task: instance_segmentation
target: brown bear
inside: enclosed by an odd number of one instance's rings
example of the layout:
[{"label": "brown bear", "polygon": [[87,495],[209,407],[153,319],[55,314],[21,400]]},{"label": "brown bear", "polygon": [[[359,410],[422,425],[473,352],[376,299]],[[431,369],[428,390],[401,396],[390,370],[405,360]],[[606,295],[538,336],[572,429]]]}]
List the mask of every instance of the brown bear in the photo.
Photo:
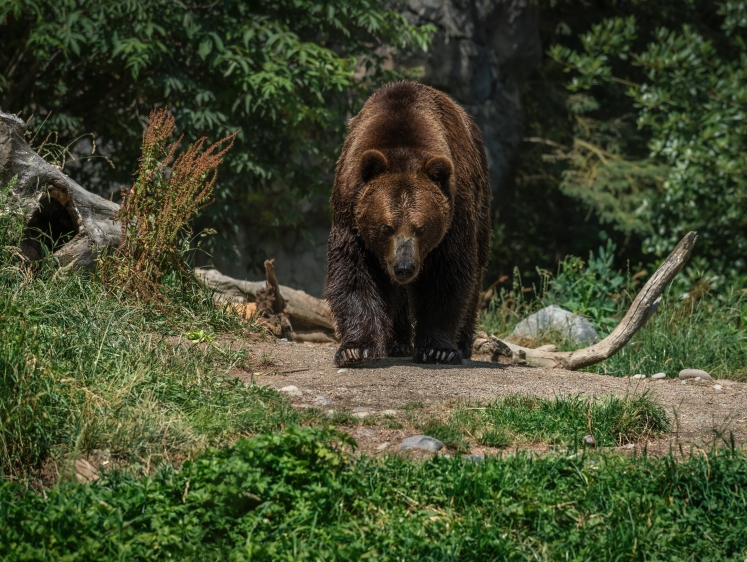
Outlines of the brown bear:
[{"label": "brown bear", "polygon": [[328,267],[325,295],[333,316],[341,343],[334,360],[340,366],[355,364],[385,356],[412,356],[415,362],[459,364],[471,355],[483,271],[487,265],[491,238],[490,197],[486,155],[479,130],[467,113],[446,95],[420,83],[406,81],[386,85],[371,97],[357,116],[352,119],[337,167],[331,202],[333,224],[328,243]]}]

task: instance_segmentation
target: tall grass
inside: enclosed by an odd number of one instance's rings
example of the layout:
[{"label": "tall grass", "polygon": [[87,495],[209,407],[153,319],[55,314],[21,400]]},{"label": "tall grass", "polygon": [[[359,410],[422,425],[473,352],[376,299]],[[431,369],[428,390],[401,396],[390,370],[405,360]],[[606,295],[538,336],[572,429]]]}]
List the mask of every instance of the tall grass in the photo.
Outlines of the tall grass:
[{"label": "tall grass", "polygon": [[162,286],[172,306],[167,310],[120,297],[107,290],[97,277],[78,272],[67,274],[56,269],[52,257],[39,264],[24,263],[15,249],[23,233],[23,213],[9,185],[0,188],[0,246],[3,250],[0,271],[0,477],[21,478],[37,470],[46,461],[62,462],[73,452],[101,451],[125,463],[150,466],[164,459],[187,458],[211,445],[233,441],[240,435],[276,429],[297,418],[289,403],[276,393],[257,387],[249,387],[225,375],[234,368],[248,367],[247,349],[236,349],[216,343],[197,347],[180,336],[196,329],[210,334],[224,332],[238,337],[257,329],[226,310],[215,306],[207,289],[184,291],[178,286]]},{"label": "tall grass", "polygon": [[623,349],[610,359],[590,368],[594,372],[623,376],[639,373],[650,374],[664,372],[671,377],[676,377],[680,369],[691,368],[704,369],[716,377],[747,382],[747,333],[745,329],[745,312],[747,308],[747,299],[745,293],[738,293],[724,299],[706,298],[695,301],[678,299],[670,292],[663,300],[657,312]]},{"label": "tall grass", "polygon": [[[701,368],[720,378],[747,380],[747,293],[743,279],[718,280],[692,268],[681,273],[663,296],[662,303],[648,322],[619,353],[608,360],[586,370],[619,376],[664,372],[674,377],[682,368]],[[549,304],[557,304],[577,314],[588,317],[602,337],[609,333],[624,315],[645,277],[645,271],[630,272],[625,275],[612,269],[613,246],[609,245],[606,249],[600,248],[598,257],[590,254],[588,264],[572,256],[563,261],[556,276],[543,271],[541,287],[522,288],[520,278],[516,272],[513,289],[496,292],[482,319],[483,329],[502,337],[508,337],[517,323],[530,314]],[[518,343],[531,346],[553,343],[566,350],[581,347],[563,340],[560,335],[549,332],[532,341],[523,340]]]},{"label": "tall grass", "polygon": [[199,328],[211,333],[240,323],[212,305],[207,294],[205,308],[184,306],[181,316],[161,317],[148,308],[106,293],[98,280],[77,274],[61,280],[50,271],[37,274],[30,282],[6,283],[0,291],[0,311],[4,337],[0,339],[0,471],[6,476],[19,476],[38,465],[51,454],[105,449],[126,462],[148,463],[175,456],[189,456],[209,445],[234,439],[241,434],[279,428],[287,419],[295,419],[288,403],[276,394],[254,387],[249,388],[226,376],[229,371],[247,364],[247,349],[235,350],[215,343],[198,347],[176,335]]},{"label": "tall grass", "polygon": [[475,462],[441,457],[417,463],[392,457],[381,460],[349,457],[335,445],[345,438],[325,431],[291,429],[285,433],[245,439],[222,451],[209,451],[177,472],[168,467],[142,479],[114,472],[92,485],[64,484],[42,496],[9,484],[0,487],[0,558],[8,561],[37,559],[102,560],[381,560],[745,560],[747,553],[747,460],[743,453],[727,448],[683,460],[592,454],[569,454],[540,457],[521,454]]}]

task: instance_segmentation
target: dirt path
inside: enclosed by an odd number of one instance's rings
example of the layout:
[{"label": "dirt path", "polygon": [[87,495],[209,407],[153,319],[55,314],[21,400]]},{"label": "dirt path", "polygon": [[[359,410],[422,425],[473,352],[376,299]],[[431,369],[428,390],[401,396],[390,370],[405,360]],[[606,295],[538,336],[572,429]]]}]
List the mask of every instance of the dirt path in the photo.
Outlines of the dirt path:
[{"label": "dirt path", "polygon": [[[747,443],[747,384],[721,380],[709,383],[688,381],[685,385],[674,379],[657,380],[624,378],[554,369],[500,365],[490,362],[487,357],[476,357],[461,366],[417,365],[406,359],[382,359],[357,368],[339,369],[332,362],[334,348],[330,346],[294,343],[253,343],[250,349],[256,365],[261,356],[273,358],[273,366],[266,369],[270,374],[235,373],[243,379],[278,389],[292,385],[298,388],[302,396],[292,396],[291,400],[299,408],[316,407],[374,414],[387,410],[400,411],[408,403],[423,402],[425,412],[437,413],[448,411],[458,402],[488,401],[513,393],[524,393],[551,399],[557,394],[622,395],[648,390],[659,398],[673,422],[674,433],[666,438],[644,444],[650,453],[664,453],[674,448],[708,447],[718,433],[726,435],[732,430],[739,445]],[[402,429],[375,428],[352,430],[363,451],[393,451],[401,439],[416,432],[404,422]],[[474,446],[473,453],[488,452],[485,448]]]}]

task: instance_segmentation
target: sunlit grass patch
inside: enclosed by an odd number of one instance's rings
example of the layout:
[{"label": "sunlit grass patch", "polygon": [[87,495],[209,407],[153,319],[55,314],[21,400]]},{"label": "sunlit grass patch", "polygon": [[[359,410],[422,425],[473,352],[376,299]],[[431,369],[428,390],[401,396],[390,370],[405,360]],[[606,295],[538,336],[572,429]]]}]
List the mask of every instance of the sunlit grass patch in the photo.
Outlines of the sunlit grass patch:
[{"label": "sunlit grass patch", "polygon": [[579,395],[558,396],[550,400],[523,394],[515,394],[488,404],[459,405],[445,420],[434,418],[422,420],[415,426],[420,430],[443,441],[447,446],[460,452],[468,451],[470,439],[481,445],[501,448],[530,443],[544,443],[555,446],[571,447],[578,444],[584,435],[592,433],[598,446],[616,446],[637,442],[669,431],[670,423],[661,404],[647,393],[635,396],[592,398]]}]

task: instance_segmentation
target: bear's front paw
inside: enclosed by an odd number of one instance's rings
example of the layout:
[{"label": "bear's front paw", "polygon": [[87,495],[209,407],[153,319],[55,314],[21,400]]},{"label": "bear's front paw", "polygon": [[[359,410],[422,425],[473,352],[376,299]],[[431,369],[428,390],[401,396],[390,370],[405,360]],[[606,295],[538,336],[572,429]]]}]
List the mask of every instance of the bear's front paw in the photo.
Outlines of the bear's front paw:
[{"label": "bear's front paw", "polygon": [[340,347],[336,352],[334,360],[336,365],[341,367],[358,364],[375,359],[375,349],[372,347]]},{"label": "bear's front paw", "polygon": [[388,354],[389,357],[411,357],[413,353],[413,348],[411,345],[401,344],[394,344],[389,347]]},{"label": "bear's front paw", "polygon": [[463,357],[461,351],[456,349],[434,348],[418,348],[412,357],[415,363],[426,363],[453,364],[458,365],[462,364]]}]

